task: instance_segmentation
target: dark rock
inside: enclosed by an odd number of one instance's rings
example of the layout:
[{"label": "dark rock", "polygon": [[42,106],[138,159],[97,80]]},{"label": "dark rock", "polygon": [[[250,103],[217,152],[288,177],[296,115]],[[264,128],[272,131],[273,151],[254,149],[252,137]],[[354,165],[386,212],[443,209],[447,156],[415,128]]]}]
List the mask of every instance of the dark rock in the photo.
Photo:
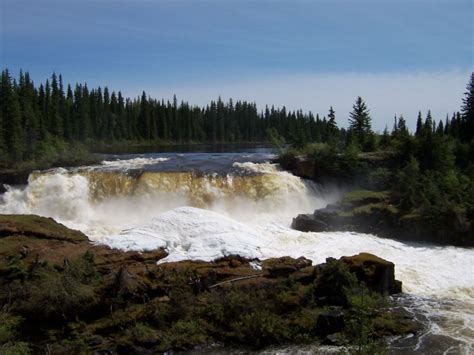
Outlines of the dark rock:
[{"label": "dark rock", "polygon": [[297,156],[295,157],[290,157],[287,159],[280,160],[279,162],[283,168],[283,169],[291,171],[295,175],[307,179],[315,179],[316,175],[316,168],[314,162],[314,160],[308,157],[304,156]]},{"label": "dark rock", "polygon": [[315,218],[313,214],[301,214],[294,218],[291,225],[293,229],[305,232],[319,232],[327,230],[327,224],[320,220]]},{"label": "dark rock", "polygon": [[296,259],[289,257],[283,257],[279,258],[274,258],[265,260],[262,265],[268,272],[270,277],[277,278],[282,277],[286,277],[294,273],[299,270],[312,265],[312,261],[303,257]]},{"label": "dark rock", "polygon": [[333,310],[333,311],[319,315],[317,319],[315,332],[320,336],[324,337],[330,334],[336,333],[342,331],[345,325],[344,318],[344,312],[341,310]]},{"label": "dark rock", "polygon": [[317,275],[317,268],[314,266],[307,266],[295,272],[291,275],[292,280],[299,282],[303,284],[308,284],[314,281]]},{"label": "dark rock", "polygon": [[315,167],[313,159],[306,157],[298,157],[297,156],[295,176],[296,175],[303,178],[309,179],[313,179],[315,176]]},{"label": "dark rock", "polygon": [[402,291],[401,282],[395,279],[394,272],[394,264],[369,253],[361,253],[357,255],[348,257],[342,257],[340,260],[348,265],[350,271],[356,274],[359,281],[365,283],[369,289],[385,295],[399,293]]}]

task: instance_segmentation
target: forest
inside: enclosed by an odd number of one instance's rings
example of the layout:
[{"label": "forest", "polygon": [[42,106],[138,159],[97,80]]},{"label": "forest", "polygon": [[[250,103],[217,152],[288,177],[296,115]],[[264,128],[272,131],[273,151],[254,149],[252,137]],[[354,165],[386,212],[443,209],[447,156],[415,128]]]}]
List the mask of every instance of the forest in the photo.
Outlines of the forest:
[{"label": "forest", "polygon": [[265,107],[264,112],[259,112],[255,103],[231,100],[224,102],[219,98],[204,107],[193,106],[174,97],[172,102],[154,99],[143,92],[141,96],[133,99],[123,97],[121,92],[110,92],[107,87],[91,89],[85,84],[68,85],[64,86],[61,75],[53,74],[50,79],[36,87],[28,72],[21,72],[16,81],[6,68],[2,73],[0,91],[0,164],[6,166],[23,161],[53,160],[59,155],[70,154],[70,145],[80,150],[86,146],[91,147],[98,143],[113,143],[134,144],[146,142],[151,144],[164,143],[209,143],[264,142],[270,140],[283,140],[301,146],[308,142],[337,140],[340,132],[335,121],[334,111],[331,109],[327,118],[300,111],[290,111],[285,108]]}]

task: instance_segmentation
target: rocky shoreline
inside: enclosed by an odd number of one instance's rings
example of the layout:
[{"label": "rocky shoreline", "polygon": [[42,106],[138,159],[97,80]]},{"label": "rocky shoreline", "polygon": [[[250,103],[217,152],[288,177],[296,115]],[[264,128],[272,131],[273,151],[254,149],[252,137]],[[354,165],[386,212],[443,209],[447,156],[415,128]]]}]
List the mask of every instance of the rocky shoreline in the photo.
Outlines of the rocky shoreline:
[{"label": "rocky shoreline", "polygon": [[67,228],[49,219],[36,216],[5,215],[0,217],[0,331],[0,353],[27,353],[31,352],[116,354],[127,353],[153,354],[169,350],[183,350],[212,345],[260,348],[273,344],[314,343],[351,346],[355,345],[373,349],[383,348],[383,338],[388,335],[400,335],[418,332],[419,325],[393,309],[387,296],[402,291],[400,282],[394,279],[394,263],[364,253],[339,259],[327,259],[324,264],[313,265],[309,259],[284,257],[264,260],[248,260],[234,255],[210,262],[190,261],[156,264],[168,254],[162,249],[146,252],[125,252],[91,244],[85,235]]},{"label": "rocky shoreline", "polygon": [[[380,237],[412,242],[425,242],[440,245],[449,245],[465,247],[474,247],[474,222],[461,219],[455,214],[448,216],[443,220],[434,220],[428,216],[415,211],[409,212],[401,212],[397,207],[397,201],[391,196],[390,191],[364,190],[353,188],[337,203],[329,205],[325,208],[316,210],[311,214],[301,214],[293,219],[292,228],[305,232],[342,231],[349,231],[374,234]],[[300,177],[313,180],[320,183],[328,182],[342,186],[346,189],[351,185],[347,176],[339,176],[335,173],[319,169],[311,158],[300,156],[280,162],[283,168]],[[362,160],[372,168],[390,166],[390,161],[387,157],[365,156]]]},{"label": "rocky shoreline", "polygon": [[426,242],[441,245],[449,245],[465,247],[474,247],[474,240],[470,226],[465,223],[453,219],[452,223],[436,223],[419,214],[403,214],[393,205],[385,192],[380,192],[360,190],[355,190],[346,194],[339,203],[329,205],[325,208],[317,210],[312,214],[301,214],[292,220],[292,228],[305,232],[342,231],[352,231],[362,233],[374,234],[380,237],[412,242]]}]

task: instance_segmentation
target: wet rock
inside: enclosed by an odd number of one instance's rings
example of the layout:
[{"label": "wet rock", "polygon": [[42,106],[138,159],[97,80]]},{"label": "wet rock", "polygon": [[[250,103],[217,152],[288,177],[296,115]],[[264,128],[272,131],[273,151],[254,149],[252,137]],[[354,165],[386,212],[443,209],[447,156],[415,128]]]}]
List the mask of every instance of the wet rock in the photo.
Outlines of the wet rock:
[{"label": "wet rock", "polygon": [[370,289],[385,295],[399,293],[402,291],[402,285],[400,281],[395,280],[394,271],[394,263],[387,261],[372,254],[366,253],[361,253],[357,255],[346,257],[342,257],[340,260],[346,264],[351,272],[355,273],[359,281],[364,282],[367,286]]},{"label": "wet rock", "polygon": [[327,224],[320,220],[315,218],[314,214],[301,214],[292,220],[291,227],[296,230],[307,232],[321,232],[327,230]]},{"label": "wet rock", "polygon": [[297,157],[296,162],[296,168],[295,175],[308,179],[313,179],[315,176],[315,165],[313,159],[306,157],[301,156],[303,157]]},{"label": "wet rock", "polygon": [[275,278],[286,277],[292,274],[301,269],[312,265],[312,261],[303,257],[296,259],[289,257],[282,257],[280,258],[273,258],[265,260],[262,264],[263,268],[267,270],[269,274],[269,276]]},{"label": "wet rock", "polygon": [[316,176],[315,172],[316,168],[313,159],[305,156],[298,156],[294,157],[291,157],[287,159],[280,160],[279,162],[283,168],[283,169],[291,171],[295,175],[307,179],[314,179]]}]

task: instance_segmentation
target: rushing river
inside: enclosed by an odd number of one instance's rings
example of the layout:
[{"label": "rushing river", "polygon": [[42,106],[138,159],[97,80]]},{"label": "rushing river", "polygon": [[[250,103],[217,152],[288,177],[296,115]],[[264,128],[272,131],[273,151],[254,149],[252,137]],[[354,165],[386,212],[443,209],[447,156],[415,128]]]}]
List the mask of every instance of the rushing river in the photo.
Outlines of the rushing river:
[{"label": "rushing river", "polygon": [[[425,331],[415,336],[391,340],[390,351],[394,353],[467,354],[474,353],[474,250],[452,247],[438,247],[426,244],[409,244],[365,234],[345,232],[303,233],[290,229],[291,220],[298,214],[310,212],[336,200],[341,195],[337,190],[325,189],[280,170],[271,160],[275,157],[267,149],[247,149],[242,152],[195,153],[169,153],[105,155],[102,164],[71,169],[55,169],[31,174],[27,186],[10,188],[1,196],[0,213],[38,214],[51,217],[68,226],[83,231],[94,241],[127,250],[142,250],[163,247],[170,253],[165,261],[173,260],[194,259],[211,260],[224,254],[239,254],[253,258],[264,258],[287,255],[295,257],[304,256],[318,264],[327,258],[369,252],[396,263],[396,278],[402,281],[405,294],[399,297],[400,304],[426,325]],[[288,348],[282,352],[305,351],[305,348]],[[315,350],[307,347],[308,353]]]}]

